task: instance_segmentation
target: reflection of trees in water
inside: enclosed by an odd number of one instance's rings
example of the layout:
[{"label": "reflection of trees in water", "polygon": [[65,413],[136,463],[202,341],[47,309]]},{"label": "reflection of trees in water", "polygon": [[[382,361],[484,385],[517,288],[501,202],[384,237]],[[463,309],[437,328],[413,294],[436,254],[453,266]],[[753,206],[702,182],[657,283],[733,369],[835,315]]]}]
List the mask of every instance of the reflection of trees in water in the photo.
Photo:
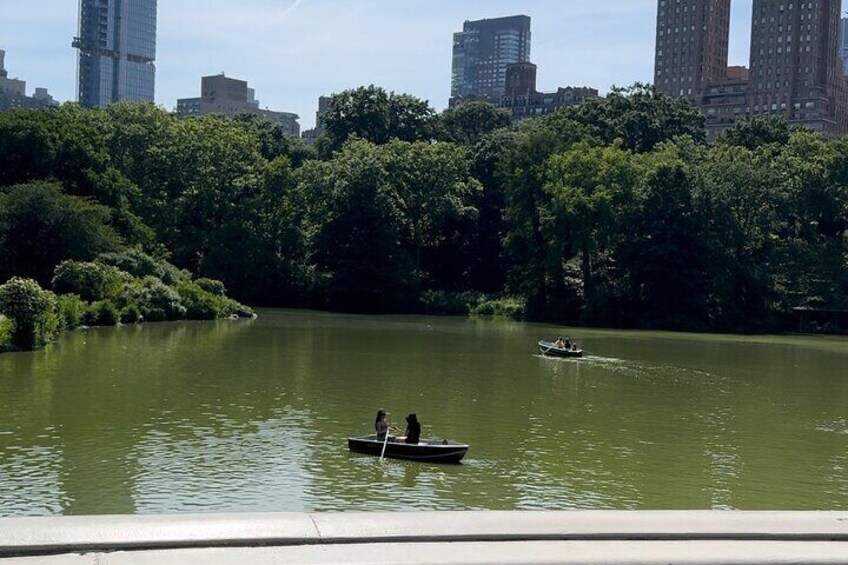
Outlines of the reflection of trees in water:
[{"label": "reflection of trees in water", "polygon": [[[186,409],[183,401],[194,392],[174,375],[179,372],[180,358],[196,348],[216,349],[249,325],[242,323],[221,322],[217,323],[175,323],[77,331],[66,335],[57,343],[42,351],[0,357],[0,366],[13,382],[0,392],[0,406],[4,406],[4,417],[15,429],[15,435],[0,436],[0,449],[16,446],[22,449],[49,449],[56,453],[56,471],[60,484],[42,490],[61,492],[62,510],[67,513],[132,512],[136,509],[131,495],[133,479],[136,474],[135,461],[127,455],[147,424],[170,411],[178,413]],[[33,507],[38,508],[40,501],[33,499]]]}]

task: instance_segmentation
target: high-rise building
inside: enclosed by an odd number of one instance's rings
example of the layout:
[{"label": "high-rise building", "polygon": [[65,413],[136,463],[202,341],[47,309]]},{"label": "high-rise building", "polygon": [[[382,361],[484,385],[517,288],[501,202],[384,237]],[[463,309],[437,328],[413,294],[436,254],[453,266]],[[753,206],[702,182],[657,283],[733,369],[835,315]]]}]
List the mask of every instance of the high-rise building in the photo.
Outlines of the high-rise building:
[{"label": "high-rise building", "polygon": [[463,31],[454,34],[453,45],[452,80],[451,98],[466,98],[497,99],[506,93],[506,71],[509,64],[529,61],[531,46],[530,17],[522,15],[507,17],[464,22]]},{"label": "high-rise building", "polygon": [[316,112],[316,119],[314,128],[303,131],[302,136],[303,142],[309,145],[314,144],[323,132],[324,130],[322,118],[330,109],[333,101],[333,96],[320,96],[318,102],[318,109]]},{"label": "high-rise building", "polygon": [[750,68],[750,83],[752,114],[785,115],[791,123],[832,134],[847,132],[842,97],[844,82],[839,52],[841,0],[823,0],[795,2],[780,0],[754,0],[752,30]]},{"label": "high-rise building", "polygon": [[79,32],[72,45],[79,50],[78,61],[78,101],[84,107],[102,107],[121,100],[154,102],[156,43],[157,0],[80,0],[79,11]]},{"label": "high-rise building", "polygon": [[842,18],[841,25],[840,57],[841,59],[843,70],[843,74],[848,75],[848,18]]},{"label": "high-rise building", "polygon": [[655,86],[663,93],[673,96],[686,96],[705,112],[708,138],[715,138],[740,118],[760,115],[785,117],[789,123],[832,135],[848,133],[848,92],[840,58],[840,16],[841,0],[816,0],[797,2],[782,0],[754,0],[752,13],[750,67],[727,67],[727,44],[729,37],[729,0],[658,0]]},{"label": "high-rise building", "polygon": [[723,78],[728,64],[728,48],[730,24],[730,0],[658,0],[654,85],[664,94],[675,97],[684,96],[695,102],[699,100],[707,85]]},{"label": "high-rise building", "polygon": [[30,97],[26,95],[26,82],[22,80],[14,78],[8,78],[8,72],[5,67],[5,51],[0,49],[0,110],[5,110],[19,108],[28,108],[30,109],[51,107],[59,104],[52,97],[45,88],[36,88],[34,96]]},{"label": "high-rise building", "polygon": [[252,114],[277,123],[282,126],[286,134],[292,137],[300,137],[299,115],[293,113],[285,112],[278,112],[260,108],[260,103],[256,100],[254,89],[248,87],[247,81],[230,78],[222,74],[216,75],[201,77],[201,97],[178,99],[177,104],[177,115],[183,118],[207,115],[235,116],[239,114]]}]

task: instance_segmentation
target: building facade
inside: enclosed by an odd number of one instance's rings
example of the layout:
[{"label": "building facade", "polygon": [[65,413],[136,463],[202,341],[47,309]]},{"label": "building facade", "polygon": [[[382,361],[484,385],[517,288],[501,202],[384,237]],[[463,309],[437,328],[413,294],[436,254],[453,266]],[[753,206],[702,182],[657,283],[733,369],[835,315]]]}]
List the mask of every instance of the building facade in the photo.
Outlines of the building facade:
[{"label": "building facade", "polygon": [[8,78],[8,72],[5,67],[5,51],[0,49],[0,110],[5,110],[19,108],[29,108],[31,109],[57,106],[59,104],[51,97],[46,88],[36,88],[34,95],[30,97],[26,95],[26,82],[22,80],[13,78]]},{"label": "building facade", "polygon": [[177,100],[177,115],[183,118],[207,115],[235,116],[239,114],[252,114],[274,122],[282,126],[286,134],[291,137],[300,137],[299,115],[293,113],[285,112],[278,112],[260,108],[260,103],[255,97],[255,90],[248,87],[248,82],[227,77],[223,74],[201,77],[201,96],[196,98],[185,98]]},{"label": "building facade", "polygon": [[462,31],[454,34],[453,43],[452,77],[451,98],[498,98],[506,94],[506,69],[509,64],[530,61],[531,45],[530,17],[523,15],[464,22]]},{"label": "building facade", "polygon": [[[727,67],[727,43],[729,36],[729,0],[658,0],[655,87],[668,96],[685,96],[705,112],[708,138],[714,139],[741,118],[755,116],[783,116],[792,126],[799,126],[829,135],[848,134],[848,94],[840,53],[842,26],[840,14],[841,0],[809,0],[800,2],[781,0],[753,0],[749,67]],[[688,41],[683,34],[691,34]]]},{"label": "building facade", "polygon": [[482,101],[509,110],[514,121],[549,115],[564,107],[576,105],[581,103],[588,99],[600,97],[598,90],[590,87],[561,87],[553,92],[538,92],[537,87],[537,65],[527,62],[521,62],[507,66],[506,75],[506,94],[497,98],[489,97],[455,97],[450,99],[449,103],[450,107],[455,107],[470,101]]},{"label": "building facade", "polygon": [[316,111],[315,124],[314,128],[303,131],[302,136],[303,142],[309,145],[314,144],[323,132],[322,116],[329,111],[333,100],[333,96],[320,96],[318,102],[318,110]]},{"label": "building facade", "polygon": [[848,18],[843,18],[841,22],[840,56],[844,74],[848,75]]},{"label": "building facade", "polygon": [[155,89],[157,0],[80,0],[78,36],[74,38],[73,46],[78,49],[78,102],[84,107],[103,107],[121,100],[154,102]]},{"label": "building facade", "polygon": [[684,96],[697,104],[707,85],[723,78],[728,64],[728,48],[730,28],[730,0],[658,0],[654,85],[664,94],[675,97]]}]

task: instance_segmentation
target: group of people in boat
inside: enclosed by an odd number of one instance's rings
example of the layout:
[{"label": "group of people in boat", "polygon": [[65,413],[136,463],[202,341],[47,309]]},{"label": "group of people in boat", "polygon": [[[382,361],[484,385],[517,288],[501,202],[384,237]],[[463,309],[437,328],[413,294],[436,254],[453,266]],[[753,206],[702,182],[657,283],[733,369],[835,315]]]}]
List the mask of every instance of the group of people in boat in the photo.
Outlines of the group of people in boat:
[{"label": "group of people in boat", "polygon": [[[405,417],[407,424],[405,436],[388,436],[389,441],[411,444],[418,444],[420,440],[421,426],[415,413],[411,413]],[[392,431],[398,431],[392,426],[390,426],[386,418],[387,414],[381,409],[377,412],[374,425],[378,441],[385,441],[388,434]]]},{"label": "group of people in boat", "polygon": [[558,336],[556,340],[553,345],[559,349],[563,349],[569,351],[577,351],[578,347],[576,341],[572,342],[567,336],[564,341],[562,336]]}]

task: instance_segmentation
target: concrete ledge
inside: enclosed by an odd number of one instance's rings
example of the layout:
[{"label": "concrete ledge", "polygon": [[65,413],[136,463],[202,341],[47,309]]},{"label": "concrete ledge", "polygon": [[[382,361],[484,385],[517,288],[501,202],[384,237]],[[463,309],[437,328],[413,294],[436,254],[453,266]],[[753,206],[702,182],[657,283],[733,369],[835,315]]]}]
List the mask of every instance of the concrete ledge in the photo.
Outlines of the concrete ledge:
[{"label": "concrete ledge", "polygon": [[544,564],[587,565],[848,565],[848,551],[842,543],[834,542],[646,541],[533,541],[529,542],[386,543],[349,545],[345,544],[242,548],[203,548],[104,553],[73,554],[3,559],[3,565],[159,565],[165,563],[176,565],[277,565],[281,563],[297,563],[306,565],[353,564],[381,565],[403,563],[413,565],[444,565],[448,564],[481,565],[494,563],[510,565],[540,565]]},{"label": "concrete ledge", "polygon": [[[418,557],[422,548],[432,546],[458,549],[507,543],[502,549],[511,551],[527,542],[541,543],[537,549],[566,547],[560,544],[568,542],[572,548],[615,548],[627,542],[629,551],[651,547],[673,549],[703,542],[708,547],[746,543],[749,551],[777,551],[777,547],[826,551],[829,557],[842,552],[844,561],[822,561],[829,563],[848,563],[848,512],[732,512],[690,511],[652,512],[578,511],[570,512],[444,512],[304,514],[225,514],[158,516],[115,516],[0,519],[0,558],[54,555],[53,559],[74,559],[73,554],[107,552],[108,558],[97,563],[111,563],[122,552],[131,552],[134,560],[164,550],[173,557],[193,548],[205,551],[220,549],[222,560],[238,554],[241,561],[254,562],[270,547],[289,552],[307,551],[317,554],[380,554],[379,546],[390,552],[391,547],[404,547],[408,557]],[[806,563],[815,561],[754,561],[750,563]]]}]

